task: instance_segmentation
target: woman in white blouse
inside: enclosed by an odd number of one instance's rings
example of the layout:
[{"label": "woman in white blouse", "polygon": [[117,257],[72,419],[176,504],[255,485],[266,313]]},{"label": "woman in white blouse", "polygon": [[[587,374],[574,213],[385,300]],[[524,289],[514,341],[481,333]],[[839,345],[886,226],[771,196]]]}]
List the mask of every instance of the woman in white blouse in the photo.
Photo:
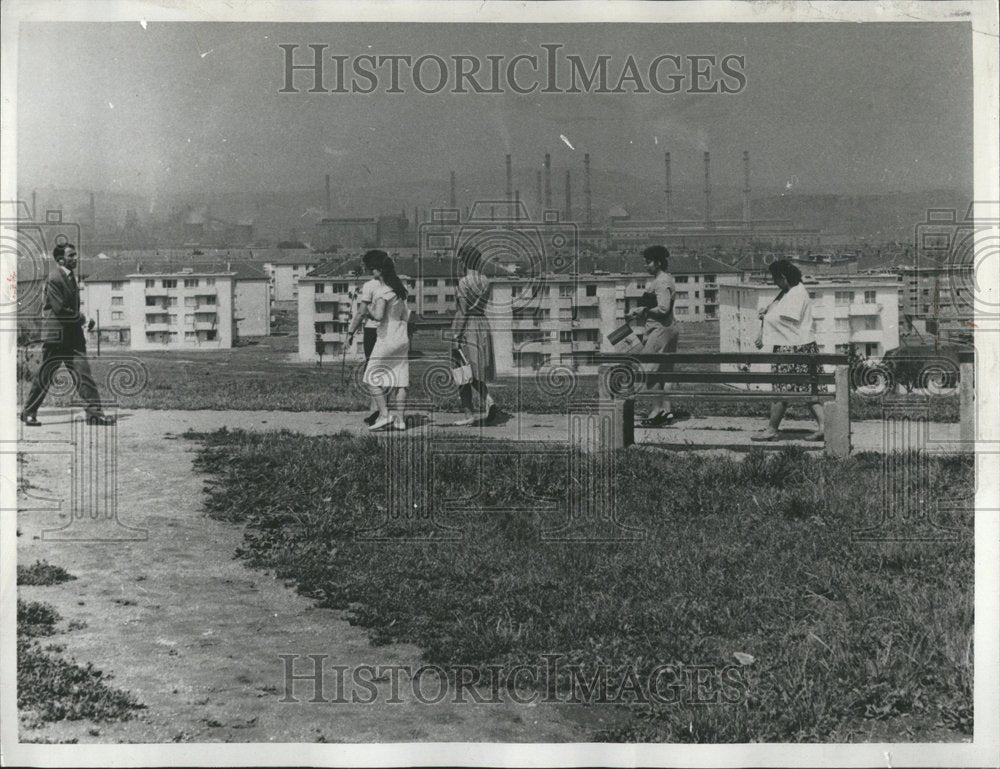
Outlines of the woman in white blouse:
[{"label": "woman in white blouse", "polygon": [[[798,268],[788,260],[781,260],[768,265],[773,280],[780,290],[776,298],[758,314],[763,324],[755,342],[757,349],[768,347],[775,353],[818,353],[813,326],[812,301],[802,281],[802,275]],[[779,436],[779,428],[787,407],[787,402],[779,401],[772,404],[768,429],[750,436],[753,441],[775,441]],[[824,423],[822,406],[818,400],[810,404],[819,429],[807,436],[807,440],[818,441],[823,439]],[[776,364],[771,365],[774,373],[807,374],[810,370],[807,364]],[[775,392],[812,392],[808,384],[776,384],[772,385]],[[819,392],[825,392],[825,385],[820,385]]]}]

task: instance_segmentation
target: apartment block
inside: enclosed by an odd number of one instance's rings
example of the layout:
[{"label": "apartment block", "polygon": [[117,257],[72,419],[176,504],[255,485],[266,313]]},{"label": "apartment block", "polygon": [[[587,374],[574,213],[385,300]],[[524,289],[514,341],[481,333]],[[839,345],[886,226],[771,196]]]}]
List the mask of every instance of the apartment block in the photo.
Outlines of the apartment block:
[{"label": "apartment block", "polygon": [[[863,357],[880,357],[899,346],[899,310],[898,277],[894,275],[880,275],[803,281],[813,301],[813,321],[817,344],[821,352],[847,354],[852,350]],[[757,314],[771,303],[779,291],[774,285],[762,283],[740,283],[720,286],[720,352],[757,352],[754,342],[762,324]],[[755,366],[754,370],[768,371],[769,366]]]}]

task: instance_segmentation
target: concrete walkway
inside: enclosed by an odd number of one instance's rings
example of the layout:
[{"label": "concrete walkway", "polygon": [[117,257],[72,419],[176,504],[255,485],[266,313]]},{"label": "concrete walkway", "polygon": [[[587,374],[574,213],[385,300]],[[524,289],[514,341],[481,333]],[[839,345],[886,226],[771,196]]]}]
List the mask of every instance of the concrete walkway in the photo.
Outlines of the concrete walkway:
[{"label": "concrete walkway", "polygon": [[[362,421],[367,412],[255,411],[189,411],[132,409],[119,411],[119,441],[130,436],[179,435],[187,431],[214,431],[222,428],[252,430],[287,430],[308,435],[327,435],[345,431],[355,434],[370,434]],[[787,419],[782,425],[781,441],[754,444],[749,437],[767,425],[762,418],[715,416],[688,418],[663,429],[635,429],[636,444],[675,450],[693,450],[743,454],[755,445],[773,449],[786,445],[798,445],[808,450],[822,451],[823,444],[803,440],[816,427],[812,421]],[[569,436],[569,417],[565,414],[512,414],[504,423],[490,427],[478,425],[458,427],[451,424],[461,416],[455,413],[433,413],[415,408],[407,417],[411,429],[406,433],[389,433],[393,439],[403,439],[429,429],[434,438],[466,440],[472,439],[557,442],[565,443]],[[957,423],[936,423],[868,420],[851,422],[853,452],[886,452],[923,448],[933,453],[958,453],[963,451]],[[69,438],[73,414],[79,416],[82,412],[65,409],[43,409],[40,414],[41,428],[21,428],[21,436],[28,441],[51,441]]]}]

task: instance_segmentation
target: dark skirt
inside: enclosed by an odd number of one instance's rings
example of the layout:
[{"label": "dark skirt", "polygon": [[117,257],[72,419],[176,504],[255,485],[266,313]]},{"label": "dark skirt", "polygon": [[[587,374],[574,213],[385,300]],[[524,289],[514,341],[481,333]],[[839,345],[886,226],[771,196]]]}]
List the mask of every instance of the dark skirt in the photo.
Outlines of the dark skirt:
[{"label": "dark skirt", "polygon": [[[803,345],[789,345],[785,346],[777,345],[773,347],[773,353],[795,353],[818,354],[819,350],[816,341]],[[776,374],[811,374],[810,366],[805,364],[774,363],[771,371]],[[807,384],[776,383],[771,386],[775,392],[812,393],[812,387]],[[817,389],[817,393],[827,393],[827,385],[820,384]],[[817,366],[817,372],[823,374],[823,366]]]}]

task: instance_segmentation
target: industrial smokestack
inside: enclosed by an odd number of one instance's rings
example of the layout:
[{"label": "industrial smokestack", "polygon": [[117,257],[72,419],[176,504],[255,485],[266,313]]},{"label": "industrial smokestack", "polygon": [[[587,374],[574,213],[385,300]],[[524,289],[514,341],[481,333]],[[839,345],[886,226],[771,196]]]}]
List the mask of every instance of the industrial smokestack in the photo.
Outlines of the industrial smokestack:
[{"label": "industrial smokestack", "polygon": [[589,153],[585,153],[584,160],[584,172],[585,176],[584,183],[584,190],[586,206],[586,224],[588,227],[592,226],[592,204],[591,181],[591,176],[590,157]]},{"label": "industrial smokestack", "polygon": [[89,222],[91,230],[91,237],[93,237],[96,230],[96,213],[95,194],[92,192],[89,193]]},{"label": "industrial smokestack", "polygon": [[665,222],[669,224],[671,215],[671,196],[672,192],[671,185],[671,156],[670,152],[665,152],[664,161],[665,159],[665,187],[664,216]]},{"label": "industrial smokestack", "polygon": [[545,188],[545,210],[552,210],[551,181],[551,158],[549,153],[546,153],[544,160],[545,180],[544,178]]},{"label": "industrial smokestack", "polygon": [[31,216],[34,221],[39,221],[38,215],[37,204],[37,191],[32,191],[32,205]]},{"label": "industrial smokestack", "polygon": [[750,198],[751,191],[750,184],[750,168],[749,153],[745,150],[743,153],[744,177],[743,202],[743,221],[745,226],[749,228],[751,219]]},{"label": "industrial smokestack", "polygon": [[565,204],[564,221],[572,221],[572,201],[571,178],[571,171],[567,170],[565,174]]},{"label": "industrial smokestack", "polygon": [[448,207],[454,211],[458,206],[458,199],[455,194],[455,173],[453,170],[451,173],[451,194],[448,200]]},{"label": "industrial smokestack", "polygon": [[543,209],[542,182],[542,172],[537,170],[536,175],[537,197],[536,195],[537,204],[540,210],[539,212],[539,216],[541,219],[541,209]]},{"label": "industrial smokestack", "polygon": [[325,204],[326,218],[332,218],[331,187],[330,175],[328,173],[325,177]]},{"label": "industrial smokestack", "polygon": [[711,197],[710,174],[710,155],[707,151],[704,153],[705,197],[705,224],[706,228],[711,227]]},{"label": "industrial smokestack", "polygon": [[512,173],[512,158],[511,154],[506,154],[505,159],[506,181],[506,199],[511,201],[512,197],[513,182]]},{"label": "industrial smokestack", "polygon": [[520,189],[514,190],[515,220],[520,220]]}]

